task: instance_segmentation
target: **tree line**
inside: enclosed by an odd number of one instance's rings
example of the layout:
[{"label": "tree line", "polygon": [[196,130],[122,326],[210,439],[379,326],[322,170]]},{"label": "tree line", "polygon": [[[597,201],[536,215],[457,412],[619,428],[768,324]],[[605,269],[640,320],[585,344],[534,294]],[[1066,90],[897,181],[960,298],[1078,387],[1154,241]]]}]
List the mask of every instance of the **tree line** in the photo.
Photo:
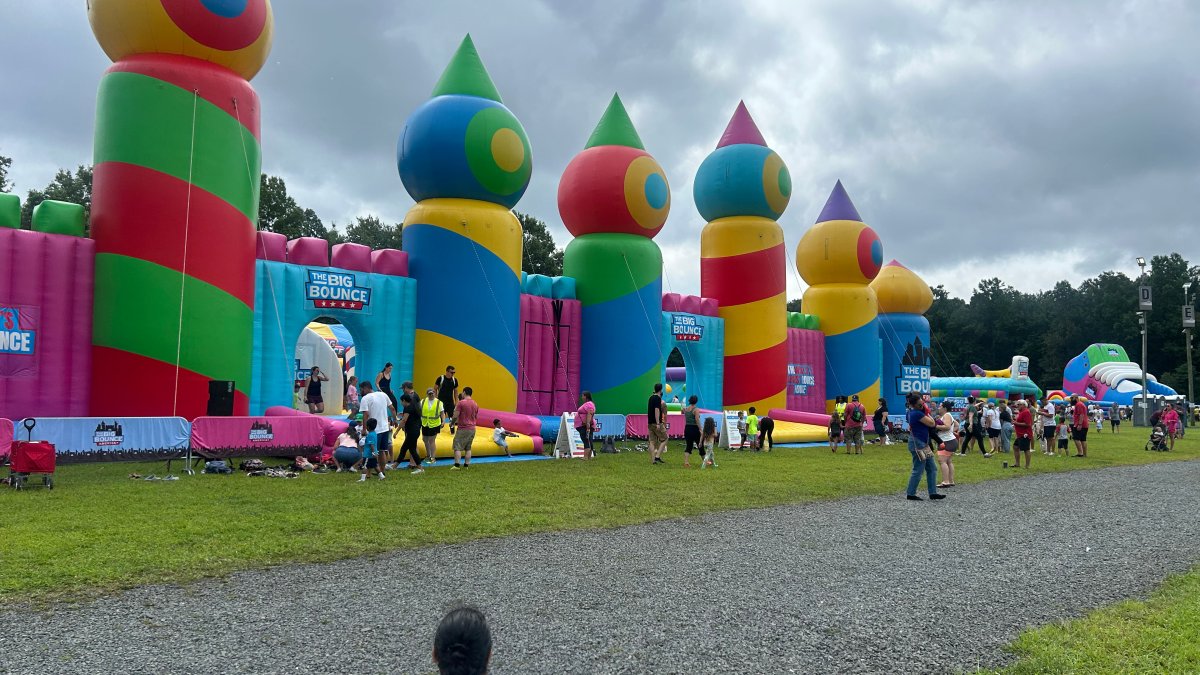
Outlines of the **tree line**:
[{"label": "tree line", "polygon": [[[386,223],[374,215],[359,216],[341,228],[335,223],[326,224],[313,209],[302,207],[288,192],[284,178],[261,174],[258,229],[284,234],[290,239],[305,236],[325,239],[332,245],[349,242],[366,245],[373,249],[402,248],[402,224]],[[30,230],[33,209],[44,200],[48,199],[80,204],[84,207],[85,223],[91,212],[92,166],[79,165],[74,171],[60,169],[48,185],[41,189],[30,189],[22,203],[22,227]],[[523,228],[523,271],[554,276],[562,275],[563,250],[557,247],[544,222],[527,214],[515,212]],[[11,192],[13,186],[7,175],[12,165],[12,158],[0,156],[0,192]]]},{"label": "tree line", "polygon": [[[1036,293],[1020,292],[997,277],[981,280],[967,299],[952,297],[943,286],[931,287],[935,302],[926,314],[931,326],[932,371],[935,376],[971,376],[970,363],[988,369],[1005,369],[1016,354],[1030,358],[1030,378],[1044,390],[1061,389],[1065,364],[1095,342],[1121,344],[1134,362],[1141,362],[1141,334],[1137,306],[1139,280],[1109,270],[1074,286],[1064,279],[1050,289]],[[1177,253],[1152,256],[1147,275],[1155,308],[1148,314],[1147,371],[1181,394],[1187,394],[1186,342],[1182,330],[1182,307],[1188,300],[1194,306],[1200,287],[1200,269]],[[788,311],[800,311],[800,298],[789,301]],[[1185,302],[1185,285],[1189,291]]]}]

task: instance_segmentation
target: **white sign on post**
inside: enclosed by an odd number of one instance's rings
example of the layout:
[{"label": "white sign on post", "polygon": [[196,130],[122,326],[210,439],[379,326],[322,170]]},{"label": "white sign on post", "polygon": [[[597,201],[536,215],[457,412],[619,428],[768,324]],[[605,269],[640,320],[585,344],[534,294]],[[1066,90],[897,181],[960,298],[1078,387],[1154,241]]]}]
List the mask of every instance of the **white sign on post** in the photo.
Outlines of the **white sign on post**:
[{"label": "white sign on post", "polygon": [[1195,308],[1191,305],[1184,305],[1182,308],[1182,324],[1184,328],[1195,328]]},{"label": "white sign on post", "polygon": [[719,447],[726,449],[741,445],[743,440],[740,432],[738,428],[738,416],[740,411],[732,410],[724,410],[724,424],[721,425],[721,430],[719,440]]},{"label": "white sign on post", "polygon": [[577,458],[586,458],[586,453],[581,435],[574,425],[576,413],[564,412],[561,417],[560,428],[556,439],[554,455],[556,459],[564,457]]},{"label": "white sign on post", "polygon": [[1139,286],[1139,311],[1152,311],[1152,294],[1151,287],[1147,285]]}]

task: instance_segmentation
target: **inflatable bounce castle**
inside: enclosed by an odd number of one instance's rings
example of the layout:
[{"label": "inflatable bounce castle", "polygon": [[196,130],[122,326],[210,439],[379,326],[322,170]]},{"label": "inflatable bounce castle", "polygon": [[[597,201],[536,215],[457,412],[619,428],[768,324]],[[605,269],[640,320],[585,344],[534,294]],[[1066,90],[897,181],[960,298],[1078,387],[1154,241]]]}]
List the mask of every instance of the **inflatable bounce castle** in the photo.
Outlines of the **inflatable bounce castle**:
[{"label": "inflatable bounce castle", "polygon": [[[91,0],[88,11],[94,33],[113,63],[101,80],[97,106],[93,198],[88,239],[81,206],[48,201],[36,207],[31,231],[20,230],[17,197],[0,194],[0,259],[12,273],[0,276],[0,418],[42,417],[45,424],[74,425],[87,453],[121,446],[108,430],[119,427],[126,438],[153,419],[167,420],[138,451],[193,446],[280,453],[328,441],[342,426],[293,410],[297,385],[314,365],[369,381],[390,362],[394,388],[407,379],[427,388],[449,363],[491,417],[524,436],[513,448],[536,453],[586,389],[593,394],[606,435],[635,434],[653,384],[669,380],[711,414],[754,407],[776,419],[775,440],[820,440],[836,397],[858,394],[869,407],[882,395],[898,413],[907,392],[929,392],[929,288],[895,260],[885,266],[880,238],[862,219],[840,181],[795,251],[795,267],[808,284],[801,313],[786,312],[787,254],[779,221],[793,192],[789,171],[741,103],[694,179],[694,203],[707,222],[699,243],[702,297],[662,292],[662,255],[654,239],[666,223],[672,200],[666,174],[644,144],[618,96],[612,98],[583,149],[567,166],[558,189],[559,214],[573,237],[565,252],[562,278],[522,273],[522,229],[512,212],[530,181],[533,155],[525,130],[502,99],[469,36],[461,42],[431,94],[404,122],[397,144],[398,177],[415,202],[403,222],[403,250],[383,250],[257,231],[261,130],[258,99],[249,81],[268,58],[274,24],[269,0],[234,3]],[[321,386],[331,414],[340,416],[343,381],[335,376]],[[668,372],[665,362],[675,349],[684,357],[683,370]]]}]

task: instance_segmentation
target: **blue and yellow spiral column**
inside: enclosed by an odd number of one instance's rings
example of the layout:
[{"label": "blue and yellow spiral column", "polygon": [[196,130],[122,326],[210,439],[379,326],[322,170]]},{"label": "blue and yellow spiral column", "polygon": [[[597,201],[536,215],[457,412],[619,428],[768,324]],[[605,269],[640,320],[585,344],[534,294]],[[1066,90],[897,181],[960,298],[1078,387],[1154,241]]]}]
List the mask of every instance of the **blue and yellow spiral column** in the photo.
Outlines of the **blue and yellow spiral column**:
[{"label": "blue and yellow spiral column", "polygon": [[803,295],[802,312],[817,315],[826,337],[826,388],[827,410],[832,411],[835,398],[840,395],[850,396],[856,394],[867,404],[879,398],[881,366],[881,343],[878,324],[878,304],[875,292],[869,285],[881,270],[883,259],[882,245],[877,233],[865,225],[839,180],[832,192],[814,226],[803,235],[796,252],[797,269],[809,287]]},{"label": "blue and yellow spiral column", "polygon": [[646,151],[618,96],[614,96],[584,149],[567,165],[558,190],[559,211],[565,226],[575,236],[564,253],[564,275],[576,278],[576,294],[582,305],[582,349],[581,388],[591,391],[598,410],[607,413],[634,413],[645,410],[646,397],[661,375],[660,329],[662,301],[662,255],[653,238],[664,226],[670,207],[670,190],[663,170]]},{"label": "blue and yellow spiral column", "polygon": [[512,210],[525,191],[531,175],[532,157],[527,135],[517,118],[505,107],[468,34],[435,87],[432,98],[410,115],[398,143],[398,172],[408,192],[416,202],[403,223],[403,249],[408,252],[410,276],[417,280],[417,296],[414,377],[418,387],[430,386],[447,365],[455,365],[462,385],[472,387],[481,406],[498,410],[516,410],[522,229]]}]

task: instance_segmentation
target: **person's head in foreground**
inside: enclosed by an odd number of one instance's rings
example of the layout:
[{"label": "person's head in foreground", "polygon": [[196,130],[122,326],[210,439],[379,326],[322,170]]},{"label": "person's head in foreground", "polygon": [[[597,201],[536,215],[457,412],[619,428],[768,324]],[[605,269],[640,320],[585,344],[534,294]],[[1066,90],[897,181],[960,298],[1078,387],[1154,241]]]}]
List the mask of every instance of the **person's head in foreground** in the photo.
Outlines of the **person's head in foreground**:
[{"label": "person's head in foreground", "polygon": [[437,628],[433,650],[433,660],[442,675],[480,675],[487,672],[492,649],[492,638],[484,616],[479,610],[468,606],[461,606],[453,609],[442,619]]}]

